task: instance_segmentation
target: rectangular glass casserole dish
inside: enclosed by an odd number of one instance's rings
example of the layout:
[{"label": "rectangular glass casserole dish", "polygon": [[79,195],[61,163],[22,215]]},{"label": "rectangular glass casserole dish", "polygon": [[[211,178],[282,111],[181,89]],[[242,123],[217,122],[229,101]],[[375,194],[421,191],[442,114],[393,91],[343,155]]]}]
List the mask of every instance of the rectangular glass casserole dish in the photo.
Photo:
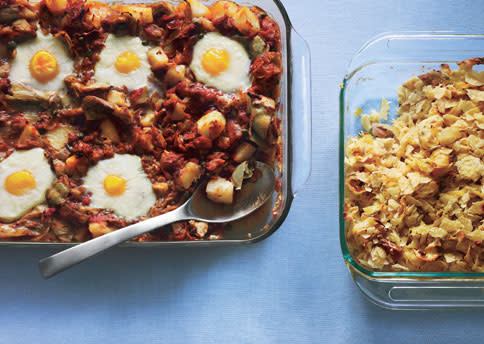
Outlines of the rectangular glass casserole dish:
[{"label": "rectangular glass casserole dish", "polygon": [[[282,161],[278,173],[280,177],[280,187],[271,201],[248,219],[243,219],[231,225],[231,229],[227,231],[222,240],[210,240],[190,242],[146,242],[135,244],[140,246],[157,245],[187,245],[236,243],[241,244],[253,242],[263,239],[275,231],[283,221],[288,212],[294,194],[298,187],[306,180],[309,173],[310,159],[310,127],[309,78],[309,53],[306,43],[294,32],[284,9],[279,2],[268,1],[264,3],[257,2],[257,6],[262,7],[277,21],[281,31],[281,46],[283,74],[281,80],[280,108],[278,115],[281,120],[281,129]],[[32,242],[2,242],[1,245],[27,245],[38,244]],[[298,145],[294,144],[292,132],[298,132]],[[128,3],[152,3],[156,1],[128,1]],[[299,109],[297,115],[292,116],[292,109]],[[299,119],[297,123],[292,121],[292,118]]]},{"label": "rectangular glass casserole dish", "polygon": [[434,69],[439,71],[441,63],[447,63],[454,69],[455,63],[470,58],[482,56],[484,51],[484,35],[476,34],[436,33],[416,32],[418,33],[387,33],[376,37],[363,46],[353,58],[349,66],[340,95],[340,150],[339,154],[340,184],[339,200],[340,212],[340,242],[345,261],[356,284],[367,298],[378,305],[387,308],[404,309],[417,308],[466,307],[484,307],[484,273],[440,273],[400,272],[381,272],[369,271],[358,264],[353,258],[346,242],[345,223],[343,216],[345,193],[344,159],[345,153],[345,145],[349,136],[356,136],[362,130],[361,119],[353,115],[359,107],[367,114],[372,109],[378,110],[381,99],[385,97],[390,103],[389,123],[395,116],[398,107],[397,87],[407,80]]}]

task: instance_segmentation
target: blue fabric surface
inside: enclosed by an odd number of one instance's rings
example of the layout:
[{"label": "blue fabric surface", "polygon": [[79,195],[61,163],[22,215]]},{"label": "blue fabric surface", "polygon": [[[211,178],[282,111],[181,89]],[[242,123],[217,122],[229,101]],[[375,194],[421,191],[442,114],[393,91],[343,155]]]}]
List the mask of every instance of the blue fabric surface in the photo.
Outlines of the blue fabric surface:
[{"label": "blue fabric surface", "polygon": [[284,224],[274,235],[265,241],[249,247],[204,249],[146,249],[118,248],[47,281],[41,279],[36,266],[38,259],[54,252],[50,249],[0,249],[0,343],[332,343],[483,343],[482,311],[462,311],[400,312],[381,310],[364,299],[353,284],[343,262],[338,242],[337,177],[338,95],[339,86],[350,58],[363,43],[379,32],[399,30],[452,30],[466,32],[484,32],[483,1],[353,1],[285,0],[285,5],[295,27],[308,41],[312,50],[313,84],[313,172],[309,183],[295,199],[291,212]]}]

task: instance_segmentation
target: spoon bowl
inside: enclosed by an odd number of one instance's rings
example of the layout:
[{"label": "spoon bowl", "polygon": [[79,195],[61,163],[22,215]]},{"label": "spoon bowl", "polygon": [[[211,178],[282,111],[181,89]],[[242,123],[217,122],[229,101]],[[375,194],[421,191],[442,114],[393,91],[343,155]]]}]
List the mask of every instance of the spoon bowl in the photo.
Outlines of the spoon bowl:
[{"label": "spoon bowl", "polygon": [[232,204],[226,204],[214,203],[207,198],[204,191],[204,183],[200,185],[186,203],[187,214],[201,221],[212,223],[219,223],[230,222],[246,216],[256,210],[267,201],[274,191],[276,182],[273,170],[267,165],[257,161],[255,167],[255,181],[245,183],[241,189],[234,194],[234,200]]},{"label": "spoon bowl", "polygon": [[230,222],[246,216],[253,212],[265,203],[272,196],[276,183],[276,179],[273,169],[264,163],[256,162],[255,167],[254,178],[244,184],[241,190],[235,193],[234,202],[229,205],[214,203],[205,196],[205,183],[201,183],[185,203],[173,211],[142,221],[90,240],[62,251],[39,261],[39,268],[41,275],[45,278],[49,278],[77,264],[110,248],[140,235],[171,223],[186,220],[194,220],[212,223],[221,223]]}]

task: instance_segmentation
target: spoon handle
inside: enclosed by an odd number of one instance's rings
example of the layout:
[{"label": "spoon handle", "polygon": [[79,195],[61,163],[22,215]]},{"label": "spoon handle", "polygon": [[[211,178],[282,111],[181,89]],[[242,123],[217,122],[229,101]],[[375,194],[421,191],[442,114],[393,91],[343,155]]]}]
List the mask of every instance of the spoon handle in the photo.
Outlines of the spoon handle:
[{"label": "spoon handle", "polygon": [[38,265],[41,275],[47,279],[91,257],[98,254],[107,249],[140,235],[160,227],[174,222],[188,219],[183,206],[169,212],[158,216],[123,228],[82,243],[40,260]]}]

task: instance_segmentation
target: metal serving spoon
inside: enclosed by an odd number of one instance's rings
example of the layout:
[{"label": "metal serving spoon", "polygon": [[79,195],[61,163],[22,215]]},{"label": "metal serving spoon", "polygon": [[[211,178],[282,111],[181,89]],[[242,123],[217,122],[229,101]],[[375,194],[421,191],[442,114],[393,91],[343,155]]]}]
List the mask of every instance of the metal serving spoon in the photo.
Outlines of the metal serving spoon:
[{"label": "metal serving spoon", "polygon": [[275,173],[268,165],[256,161],[256,181],[245,183],[241,190],[235,194],[234,202],[230,205],[224,205],[213,203],[206,198],[204,188],[205,183],[201,184],[184,204],[172,211],[123,228],[69,248],[39,261],[39,268],[41,275],[45,278],[49,278],[103,251],[140,235],[171,223],[186,220],[196,220],[211,223],[222,223],[237,220],[255,211],[269,199],[275,188]]}]

